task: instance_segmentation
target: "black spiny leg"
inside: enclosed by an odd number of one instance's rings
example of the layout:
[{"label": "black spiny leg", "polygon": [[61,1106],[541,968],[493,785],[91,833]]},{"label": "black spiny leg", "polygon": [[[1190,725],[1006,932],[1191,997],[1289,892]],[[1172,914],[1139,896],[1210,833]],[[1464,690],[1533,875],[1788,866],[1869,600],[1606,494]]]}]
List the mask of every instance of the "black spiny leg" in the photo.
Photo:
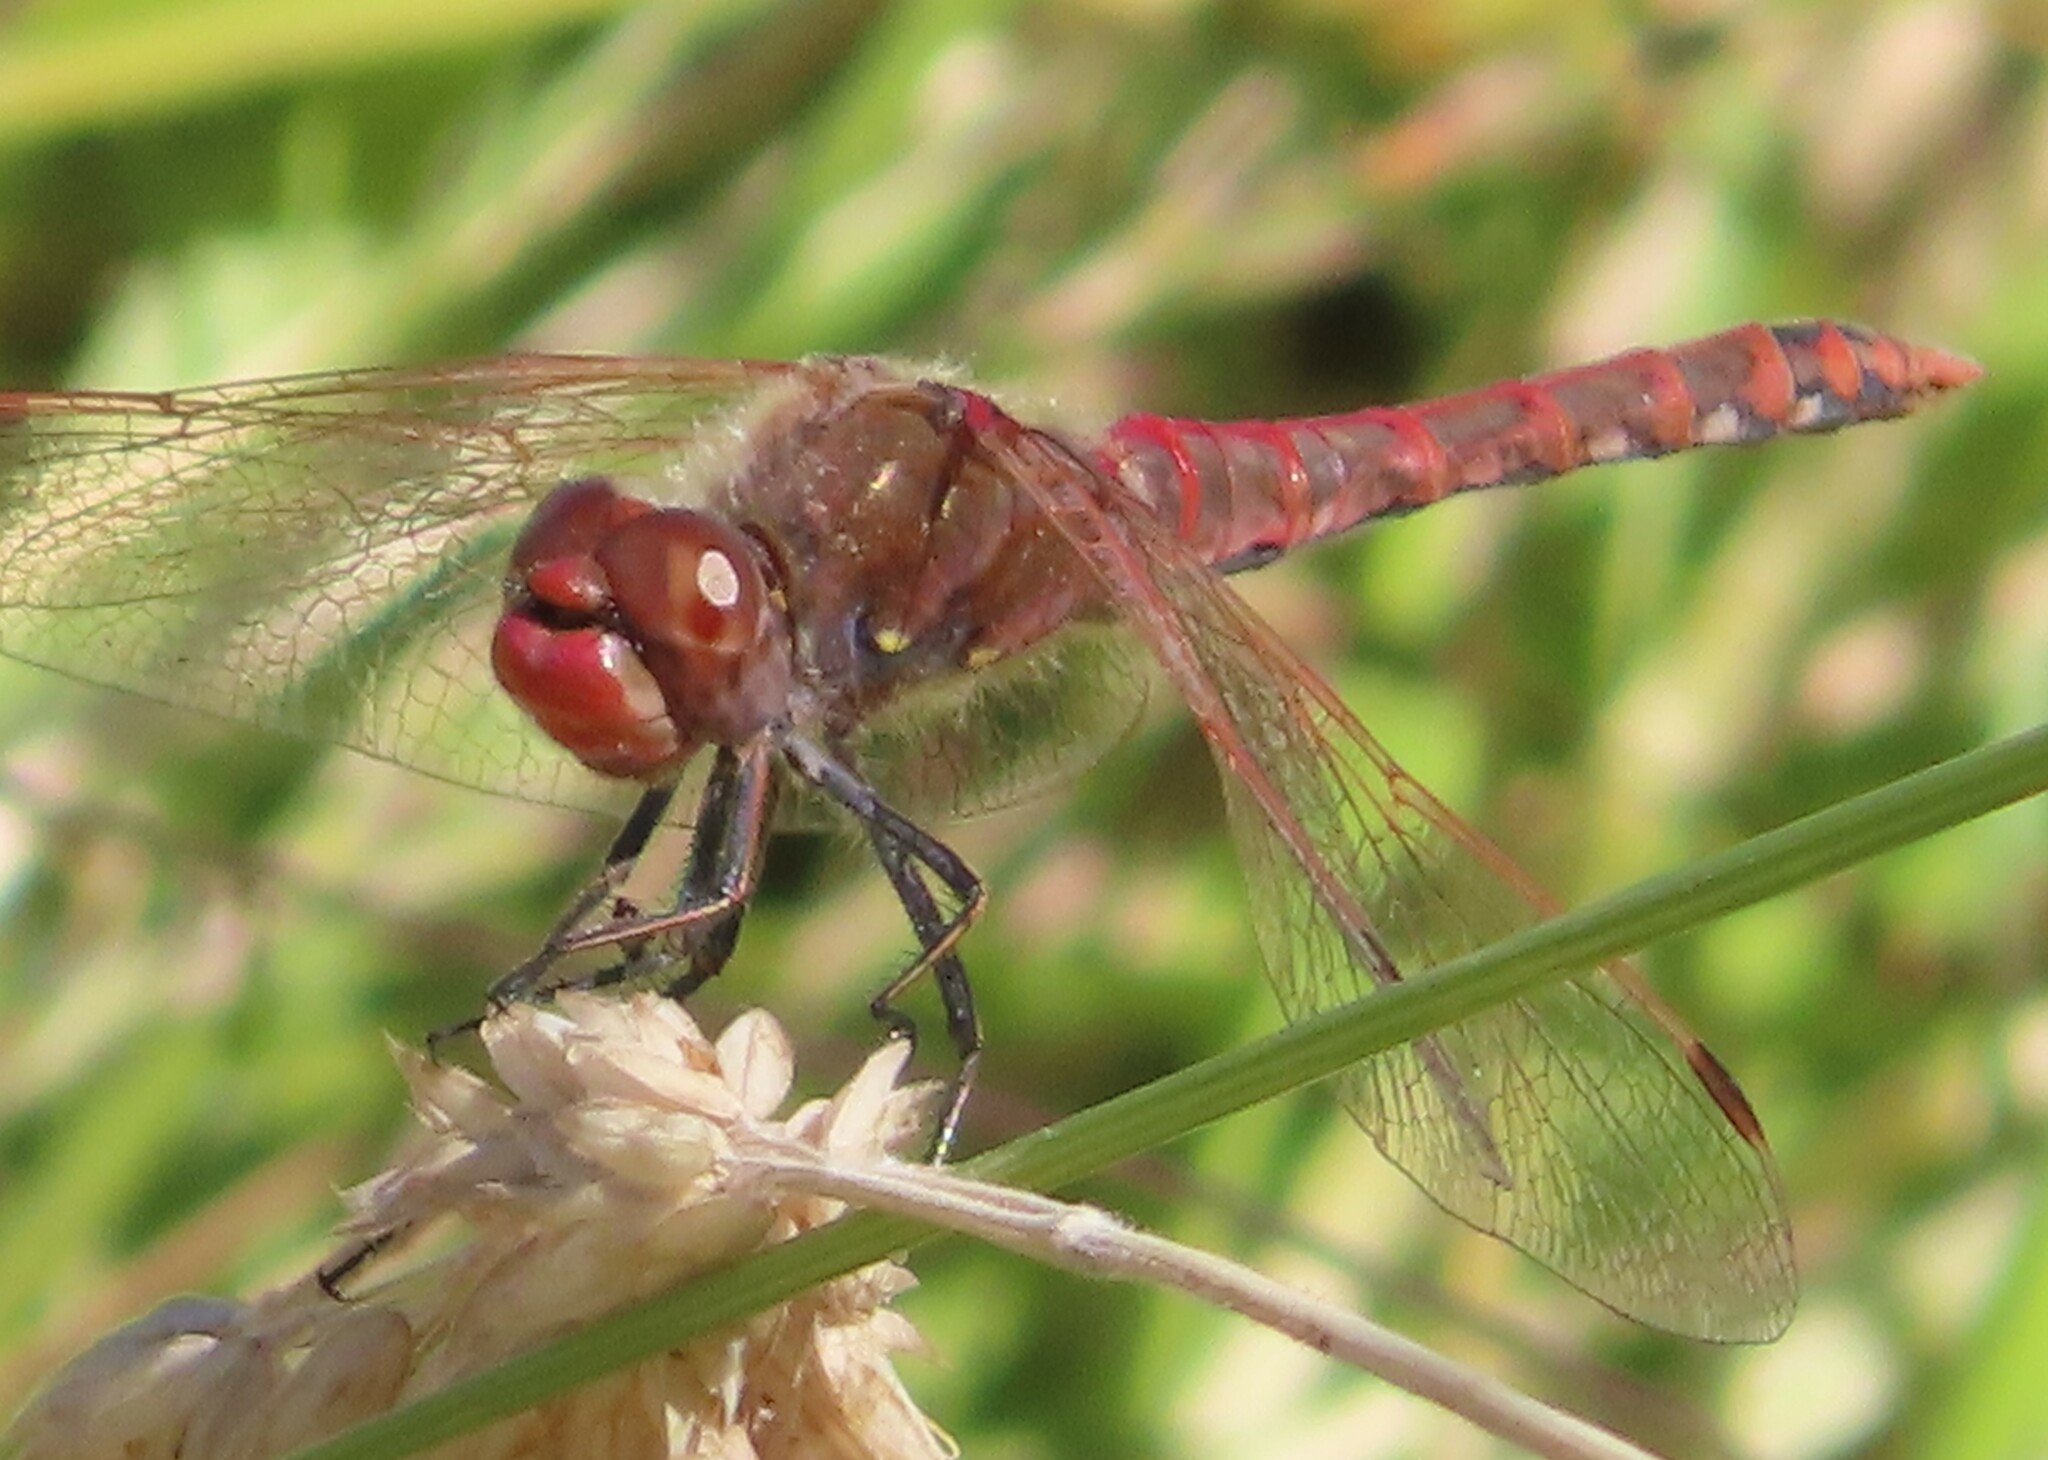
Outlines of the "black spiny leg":
[{"label": "black spiny leg", "polygon": [[486,1011],[458,1023],[428,1032],[424,1043],[432,1056],[449,1040],[476,1031],[488,1013],[533,996],[555,964],[573,949],[573,939],[580,926],[618,893],[664,817],[674,797],[674,786],[656,786],[645,791],[607,850],[599,872],[584,885],[552,927],[534,954],[494,981],[486,995]]},{"label": "black spiny leg", "polygon": [[[757,886],[767,841],[763,831],[771,823],[777,782],[766,755],[748,761],[721,747],[701,802],[688,864],[676,898],[677,908],[713,903],[737,886]],[[729,913],[692,939],[688,950],[689,966],[665,985],[664,993],[680,1002],[724,970],[736,946],[746,907],[744,898],[732,902]]]},{"label": "black spiny leg", "polygon": [[487,995],[490,1007],[497,1008],[532,997],[554,965],[578,946],[575,940],[583,926],[599,909],[616,897],[673,801],[675,788],[671,785],[654,787],[644,792],[608,849],[599,871],[577,894],[552,927],[534,954],[494,982]]},{"label": "black spiny leg", "polygon": [[[796,770],[856,816],[866,828],[879,861],[919,940],[920,954],[870,1001],[870,1011],[894,1036],[915,1040],[915,1024],[895,1004],[916,981],[930,971],[938,985],[948,1030],[961,1064],[933,1141],[933,1160],[943,1161],[956,1134],[982,1050],[982,1035],[965,969],[953,950],[962,935],[986,907],[986,888],[980,878],[950,848],[883,803],[872,787],[837,759],[799,736],[787,735],[783,749]],[[919,869],[930,873],[960,904],[950,917],[941,912]]]},{"label": "black spiny leg", "polygon": [[348,1295],[342,1291],[342,1285],[372,1258],[401,1240],[408,1233],[405,1227],[393,1227],[373,1233],[354,1244],[346,1253],[315,1269],[315,1280],[322,1292],[334,1302],[349,1302]]},{"label": "black spiny leg", "polygon": [[659,935],[705,942],[702,950],[693,949],[693,965],[707,952],[715,974],[737,937],[736,921],[754,891],[762,863],[773,800],[772,745],[764,736],[738,749],[720,747],[700,807],[700,825],[688,868],[673,905],[663,912],[618,917],[572,931],[559,940],[555,956],[636,942]]},{"label": "black spiny leg", "polygon": [[[972,1088],[984,1041],[967,974],[957,954],[949,951],[929,963],[941,999],[945,1020],[959,1063],[931,1143],[931,1161],[943,1164],[949,1155]],[[870,840],[878,859],[924,950],[947,937],[947,927],[933,897],[902,847],[871,823]],[[870,1013],[895,1035],[916,1042],[916,1025],[894,1002],[924,969],[922,959],[870,1000]]]}]

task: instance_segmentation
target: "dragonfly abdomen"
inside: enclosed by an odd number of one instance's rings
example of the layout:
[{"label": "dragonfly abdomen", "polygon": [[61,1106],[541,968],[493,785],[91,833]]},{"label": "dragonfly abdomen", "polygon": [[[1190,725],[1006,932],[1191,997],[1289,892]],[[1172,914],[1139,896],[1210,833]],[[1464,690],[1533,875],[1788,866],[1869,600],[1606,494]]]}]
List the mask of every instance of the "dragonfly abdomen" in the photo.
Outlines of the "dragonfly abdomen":
[{"label": "dragonfly abdomen", "polygon": [[1771,326],[1750,324],[1670,348],[1636,350],[1599,362],[1406,406],[1270,421],[1214,422],[1147,415],[1128,416],[1109,428],[1101,455],[1106,467],[1174,523],[1181,538],[1225,571],[1259,564],[1294,546],[1467,491],[1544,480],[1585,466],[1651,457],[1700,446],[1748,443],[1787,433],[1818,432],[1907,413],[1932,396],[1966,384],[1981,372],[1971,361],[1853,325],[1821,321]]}]

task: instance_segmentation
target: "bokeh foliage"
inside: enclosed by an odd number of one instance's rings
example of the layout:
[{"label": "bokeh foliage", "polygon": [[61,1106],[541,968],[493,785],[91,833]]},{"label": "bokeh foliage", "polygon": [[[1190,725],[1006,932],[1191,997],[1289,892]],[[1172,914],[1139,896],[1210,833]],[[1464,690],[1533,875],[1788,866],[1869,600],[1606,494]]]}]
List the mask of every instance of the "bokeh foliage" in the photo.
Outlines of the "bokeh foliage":
[{"label": "bokeh foliage", "polygon": [[[1222,415],[1316,410],[1414,396],[1757,317],[1841,314],[1976,354],[1991,374],[1966,400],[1906,426],[1612,470],[1535,493],[1452,504],[1316,553],[1246,586],[1400,757],[1568,900],[1637,877],[2039,718],[2048,699],[2048,22],[2024,4],[1461,3],[727,3],[640,7],[569,0],[286,6],[243,0],[42,0],[0,17],[0,382],[142,387],[529,346],[767,357],[841,348],[944,357],[1078,422],[1134,407]],[[368,1173],[394,1132],[398,1093],[376,1031],[408,1037],[463,1016],[588,866],[607,829],[160,712],[0,664],[0,1313],[10,1395],[98,1330],[175,1290],[246,1286],[302,1265],[333,1215],[329,1186]],[[2048,813],[2035,803],[1652,951],[1648,968],[1742,1077],[1778,1145],[1810,1289],[1792,1335],[1769,1351],[1704,1350],[1626,1327],[1426,1207],[1318,1100],[1243,1116],[1102,1198],[1357,1300],[1652,1443],[1690,1454],[2032,1455],[2048,1434],[2042,1120],[2048,1104]],[[960,829],[998,902],[969,947],[993,1042],[975,1134],[985,1141],[1211,1051],[1272,1022],[1199,739],[1167,708],[1072,795]],[[914,1311],[948,1361],[914,1380],[974,1455],[1481,1454],[1461,1428],[1227,1322],[954,1246],[925,1256]],[[861,1006],[906,939],[883,886],[844,845],[787,843],[737,966],[708,1007],[765,1001],[798,1030],[820,1081],[871,1037]]]}]

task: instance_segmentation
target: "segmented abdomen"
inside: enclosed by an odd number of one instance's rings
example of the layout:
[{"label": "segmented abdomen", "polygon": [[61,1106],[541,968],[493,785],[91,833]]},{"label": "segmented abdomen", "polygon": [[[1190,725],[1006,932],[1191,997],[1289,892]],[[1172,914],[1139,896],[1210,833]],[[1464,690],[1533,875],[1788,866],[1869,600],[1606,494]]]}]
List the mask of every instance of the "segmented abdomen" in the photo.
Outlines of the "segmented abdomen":
[{"label": "segmented abdomen", "polygon": [[1367,519],[1414,509],[1457,492],[1542,480],[1588,465],[1655,456],[1692,447],[1752,442],[1787,432],[1824,432],[1857,422],[1902,415],[1936,394],[1964,385],[1981,373],[1971,361],[1857,326],[1820,320],[1773,326],[1750,324],[1669,348],[1635,350],[1600,362],[1411,405],[1274,421],[1216,422],[1132,415],[1108,428],[1099,456],[1104,466],[1153,505],[1206,560],[1228,569],[1255,565],[1293,546],[1345,530]]}]

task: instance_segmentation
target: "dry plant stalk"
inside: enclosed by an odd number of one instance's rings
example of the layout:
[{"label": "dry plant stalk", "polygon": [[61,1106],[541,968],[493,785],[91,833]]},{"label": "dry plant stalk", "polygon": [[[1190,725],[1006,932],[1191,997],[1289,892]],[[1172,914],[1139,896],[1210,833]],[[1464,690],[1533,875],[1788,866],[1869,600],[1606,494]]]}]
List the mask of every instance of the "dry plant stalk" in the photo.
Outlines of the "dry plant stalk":
[{"label": "dry plant stalk", "polygon": [[[567,992],[550,1006],[516,1005],[486,1023],[483,1038],[510,1098],[469,1073],[395,1047],[424,1134],[391,1169],[347,1194],[346,1246],[310,1275],[248,1303],[182,1297],[109,1336],[62,1371],[17,1420],[6,1440],[20,1460],[265,1460],[535,1348],[627,1304],[832,1221],[851,1205],[896,1211],[1092,1277],[1167,1286],[1243,1315],[1400,1386],[1550,1460],[1646,1460],[1638,1449],[1325,1301],[1278,1285],[1241,1265],[1130,1228],[1107,1213],[890,1157],[922,1130],[930,1086],[897,1087],[908,1047],[886,1044],[833,1096],[776,1119],[794,1078],[790,1046],[778,1024],[758,1011],[739,1016],[714,1042],[672,1001],[649,993],[623,1001]],[[812,1289],[732,1330],[623,1369],[429,1452],[440,1460],[499,1460],[601,1454],[612,1460],[773,1460],[784,1456],[948,1460],[954,1447],[916,1408],[893,1372],[892,1355],[922,1347],[914,1329],[886,1305],[913,1282],[906,1268],[884,1261]],[[453,1225],[461,1235],[395,1273],[382,1250]],[[373,1254],[372,1283],[339,1300],[324,1277]]]},{"label": "dry plant stalk", "polygon": [[[511,1099],[469,1073],[396,1050],[424,1134],[394,1167],[348,1194],[347,1248],[313,1274],[248,1302],[179,1298],[110,1335],[65,1368],[15,1421],[7,1442],[23,1460],[257,1459],[282,1454],[538,1345],[622,1305],[835,1219],[844,1203],[752,1178],[734,1144],[809,1151],[824,1164],[870,1165],[920,1129],[929,1090],[895,1085],[906,1051],[885,1046],[835,1095],[776,1119],[794,1075],[787,1036],[762,1013],[741,1015],[713,1042],[676,1003],[650,995],[623,1002],[567,993],[550,1006],[517,1006],[487,1023],[484,1040]],[[645,1361],[432,1451],[439,1460],[494,1460],[587,1454],[615,1457],[897,1457],[938,1460],[954,1450],[912,1403],[893,1371],[892,1355],[921,1347],[913,1328],[886,1305],[913,1280],[900,1265],[880,1263],[811,1290],[733,1330]],[[454,1241],[390,1274],[383,1256],[352,1282],[345,1302],[324,1291],[318,1274],[392,1234],[423,1240],[457,1220]]]}]

